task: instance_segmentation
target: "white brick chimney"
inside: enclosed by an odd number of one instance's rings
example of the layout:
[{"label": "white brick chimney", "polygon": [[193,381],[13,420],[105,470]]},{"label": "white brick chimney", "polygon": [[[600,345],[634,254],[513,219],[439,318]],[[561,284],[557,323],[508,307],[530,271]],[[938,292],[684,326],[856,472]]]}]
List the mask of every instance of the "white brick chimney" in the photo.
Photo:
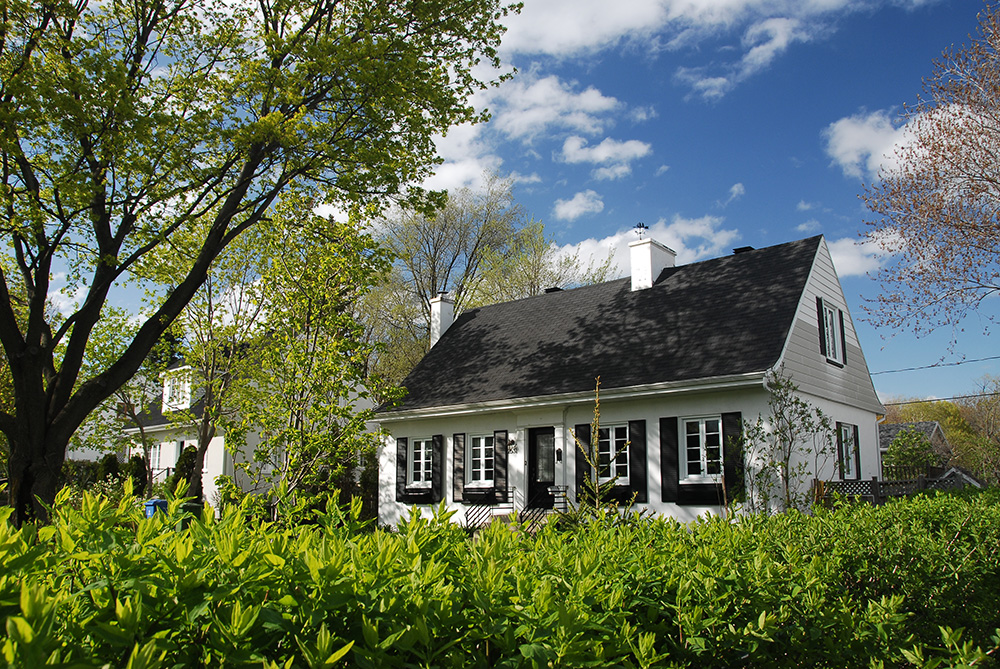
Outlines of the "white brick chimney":
[{"label": "white brick chimney", "polygon": [[448,328],[452,325],[454,318],[454,300],[443,292],[430,300],[431,315],[430,330],[430,346],[433,347]]},{"label": "white brick chimney", "polygon": [[634,291],[650,288],[662,270],[675,265],[676,252],[664,245],[652,239],[640,239],[629,244],[631,269],[631,290]]}]

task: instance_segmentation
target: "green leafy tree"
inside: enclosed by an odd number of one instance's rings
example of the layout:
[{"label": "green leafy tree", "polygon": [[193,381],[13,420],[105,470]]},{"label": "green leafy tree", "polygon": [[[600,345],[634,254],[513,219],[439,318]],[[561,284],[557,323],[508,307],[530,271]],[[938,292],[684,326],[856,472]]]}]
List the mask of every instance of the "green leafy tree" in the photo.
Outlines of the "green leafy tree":
[{"label": "green leafy tree", "polygon": [[[264,221],[277,198],[293,182],[316,193],[317,201],[376,211],[390,196],[417,204],[421,197],[406,187],[426,177],[436,158],[433,137],[455,124],[484,118],[469,103],[470,94],[493,82],[480,78],[499,65],[496,50],[508,8],[496,0],[444,0],[426,3],[397,0],[265,0],[247,4],[194,0],[102,3],[8,0],[0,13],[0,219],[7,265],[0,272],[0,338],[13,386],[14,409],[0,411],[0,428],[10,444],[10,479],[15,523],[47,516],[69,440],[88,415],[130,378],[206,279],[211,264],[239,235]],[[92,336],[112,297],[122,284],[148,285],[152,268],[172,248],[184,248],[192,259],[182,277],[162,291],[116,360],[95,374],[82,373]],[[46,311],[55,273],[66,273],[68,293],[80,296],[77,307],[57,316]],[[23,319],[14,307],[16,295],[24,295]]]},{"label": "green leafy tree", "polygon": [[[262,275],[276,250],[266,245],[267,229],[262,227],[247,232],[233,242],[211,267],[204,282],[178,319],[177,327],[185,335],[179,346],[182,367],[166,372],[187,385],[186,403],[173,407],[167,415],[178,429],[194,431],[197,439],[196,460],[186,495],[200,501],[203,497],[204,483],[201,475],[207,450],[217,435],[240,420],[237,395],[241,384],[253,384],[259,376],[254,349],[264,341],[265,307],[258,284]],[[190,259],[183,253],[179,253],[161,266],[168,271],[163,280],[169,281]]]},{"label": "green leafy tree", "polygon": [[941,465],[941,460],[934,450],[932,445],[924,433],[914,429],[907,428],[900,431],[889,445],[883,464],[889,467],[924,468]]},{"label": "green leafy tree", "polygon": [[303,201],[289,200],[279,210],[261,247],[272,260],[265,266],[257,286],[266,316],[253,345],[247,351],[247,374],[234,378],[236,406],[240,424],[228,428],[236,449],[248,434],[254,437],[253,457],[240,465],[255,489],[277,491],[286,496],[321,495],[330,487],[352,492],[364,462],[374,463],[375,437],[366,430],[376,399],[391,395],[391,389],[366,371],[370,350],[356,316],[359,301],[389,267],[388,255],[355,224],[325,220],[323,225],[302,225],[303,211],[310,211]]},{"label": "green leafy tree", "polygon": [[1000,377],[988,375],[979,380],[978,392],[971,397],[961,399],[956,401],[963,416],[976,434],[975,438],[962,444],[960,448],[955,448],[959,463],[964,465],[991,484],[1000,485]]},{"label": "green leafy tree", "polygon": [[791,379],[779,372],[772,372],[766,377],[765,384],[770,394],[768,416],[760,415],[755,422],[744,421],[742,440],[745,448],[745,462],[743,504],[750,511],[767,513],[776,507],[780,512],[795,509],[804,510],[811,505],[808,482],[819,476],[833,455],[833,426],[828,416],[800,396],[798,387]]}]

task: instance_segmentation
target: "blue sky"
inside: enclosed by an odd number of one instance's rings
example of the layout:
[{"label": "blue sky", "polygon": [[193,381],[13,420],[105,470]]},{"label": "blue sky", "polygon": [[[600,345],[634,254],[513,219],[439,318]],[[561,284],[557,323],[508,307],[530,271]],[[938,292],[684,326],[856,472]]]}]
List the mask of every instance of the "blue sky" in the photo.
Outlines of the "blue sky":
[{"label": "blue sky", "polygon": [[[640,221],[651,227],[653,236],[677,250],[682,263],[728,254],[735,246],[764,246],[822,233],[830,244],[876,387],[884,401],[906,397],[950,397],[975,391],[975,380],[987,373],[1000,375],[1000,360],[968,362],[995,355],[980,321],[970,322],[949,351],[950,331],[918,339],[909,332],[877,331],[865,321],[864,300],[878,293],[878,285],[867,274],[879,266],[872,249],[858,244],[867,213],[858,196],[900,139],[902,106],[915,101],[935,59],[948,47],[968,42],[985,4],[968,0],[527,0],[520,16],[510,19],[502,50],[505,62],[518,68],[513,79],[477,99],[493,113],[489,124],[456,128],[438,143],[445,163],[428,184],[436,188],[477,187],[488,170],[515,178],[515,196],[529,215],[541,220],[559,245],[604,257],[610,248],[619,248],[616,258],[627,263],[624,245],[636,236],[631,228]],[[960,361],[965,363],[903,373],[877,372]]]}]

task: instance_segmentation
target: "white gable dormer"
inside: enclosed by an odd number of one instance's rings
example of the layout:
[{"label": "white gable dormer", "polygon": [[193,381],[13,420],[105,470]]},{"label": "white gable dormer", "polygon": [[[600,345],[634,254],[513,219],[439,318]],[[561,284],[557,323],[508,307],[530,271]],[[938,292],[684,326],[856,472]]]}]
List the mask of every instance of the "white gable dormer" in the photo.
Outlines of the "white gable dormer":
[{"label": "white gable dormer", "polygon": [[164,372],[163,377],[163,390],[162,413],[186,410],[191,406],[191,370],[190,366],[186,366]]}]

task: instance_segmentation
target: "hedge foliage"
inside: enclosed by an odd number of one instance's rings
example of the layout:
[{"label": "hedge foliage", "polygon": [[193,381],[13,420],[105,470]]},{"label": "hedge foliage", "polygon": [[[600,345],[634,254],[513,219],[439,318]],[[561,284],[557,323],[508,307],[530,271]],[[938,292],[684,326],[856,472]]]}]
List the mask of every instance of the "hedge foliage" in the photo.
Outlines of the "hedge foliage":
[{"label": "hedge foliage", "polygon": [[712,518],[691,525],[641,518],[600,517],[570,531],[547,528],[533,536],[517,526],[496,524],[471,539],[441,511],[432,520],[414,516],[396,531],[362,532],[351,515],[336,511],[307,526],[284,528],[252,521],[236,507],[215,521],[209,508],[200,520],[184,523],[180,499],[150,519],[128,498],[116,505],[88,494],[79,509],[58,500],[52,526],[13,528],[0,511],[0,615],[4,620],[3,658],[13,666],[120,666],[389,667],[892,666],[990,662],[1000,618],[1000,493],[994,490],[980,495],[919,497],[876,508],[861,505],[768,517]]}]

